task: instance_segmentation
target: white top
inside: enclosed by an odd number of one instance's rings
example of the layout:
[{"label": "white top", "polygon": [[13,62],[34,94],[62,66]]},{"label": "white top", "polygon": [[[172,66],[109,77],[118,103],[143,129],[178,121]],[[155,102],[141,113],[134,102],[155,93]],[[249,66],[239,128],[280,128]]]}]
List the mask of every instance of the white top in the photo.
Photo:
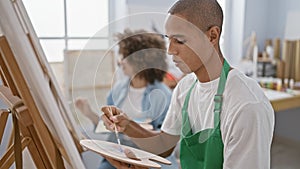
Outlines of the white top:
[{"label": "white top", "polygon": [[138,122],[143,122],[147,119],[145,115],[142,111],[142,101],[144,93],[146,89],[146,87],[140,88],[133,88],[131,85],[128,90],[128,93],[125,99],[120,108],[132,119]]},{"label": "white top", "polygon": [[[223,104],[220,118],[222,138],[224,146],[224,158],[223,169],[266,169],[270,168],[270,151],[273,134],[274,124],[274,112],[269,101],[264,94],[257,82],[247,77],[238,70],[234,69],[229,72],[223,96]],[[214,105],[213,98],[216,93],[219,79],[217,79],[210,82],[204,83],[197,82],[197,83],[192,91],[188,108],[189,117],[193,133],[209,128],[213,128],[213,113]],[[161,130],[172,135],[180,135],[181,131],[181,110],[183,106],[185,98],[189,89],[196,79],[195,74],[189,74],[180,81],[174,91],[169,109]]]}]

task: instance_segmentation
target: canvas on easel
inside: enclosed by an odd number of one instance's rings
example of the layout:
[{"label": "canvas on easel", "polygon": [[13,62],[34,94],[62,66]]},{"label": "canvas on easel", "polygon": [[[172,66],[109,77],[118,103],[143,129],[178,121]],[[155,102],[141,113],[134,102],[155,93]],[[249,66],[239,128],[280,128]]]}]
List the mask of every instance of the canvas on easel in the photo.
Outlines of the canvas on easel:
[{"label": "canvas on easel", "polygon": [[[4,85],[8,86],[13,96],[19,97],[26,107],[29,113],[25,116],[32,119],[32,125],[20,127],[23,138],[28,135],[33,141],[28,145],[32,145],[36,148],[29,148],[33,160],[38,168],[57,168],[61,158],[65,160],[64,167],[68,166],[72,168],[84,168],[79,152],[80,147],[76,142],[79,138],[79,134],[74,125],[74,120],[70,114],[70,111],[58,89],[57,83],[45,58],[29,20],[22,2],[18,0],[14,1],[4,0],[0,2],[0,26],[3,32],[0,38],[1,48],[1,67],[2,73],[1,77]],[[38,150],[39,154],[33,152]]]},{"label": "canvas on easel", "polygon": [[38,61],[40,65],[46,80],[47,80],[50,87],[50,89],[55,97],[56,101],[59,106],[59,107],[63,113],[61,113],[68,128],[71,132],[73,137],[77,140],[81,139],[82,137],[81,133],[76,126],[77,126],[76,122],[75,121],[64,96],[63,96],[55,77],[49,65],[45,55],[42,48],[40,44],[37,36],[32,25],[28,15],[22,2],[20,1],[15,1],[15,9],[19,11],[20,12],[15,12],[20,15],[19,16],[20,20],[23,20],[23,26],[29,41],[34,51],[36,58]]}]

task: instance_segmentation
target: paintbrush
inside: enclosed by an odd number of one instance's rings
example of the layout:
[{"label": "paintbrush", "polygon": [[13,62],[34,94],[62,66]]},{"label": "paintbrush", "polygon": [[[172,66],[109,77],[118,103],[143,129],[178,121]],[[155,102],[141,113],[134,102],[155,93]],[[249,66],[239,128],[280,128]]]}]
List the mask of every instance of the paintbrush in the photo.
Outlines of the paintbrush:
[{"label": "paintbrush", "polygon": [[[114,125],[114,130],[117,140],[119,146],[120,152],[124,152],[123,151],[120,140],[118,131],[115,123],[113,123]],[[113,116],[112,110],[110,106],[109,108],[110,114]]]}]

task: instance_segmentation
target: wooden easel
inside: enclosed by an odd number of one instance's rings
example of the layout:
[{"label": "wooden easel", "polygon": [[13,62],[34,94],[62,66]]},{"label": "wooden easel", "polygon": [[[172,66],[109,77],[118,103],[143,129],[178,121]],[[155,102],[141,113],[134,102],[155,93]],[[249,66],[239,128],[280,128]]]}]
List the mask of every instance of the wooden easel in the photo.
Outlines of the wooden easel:
[{"label": "wooden easel", "polygon": [[[0,161],[0,167],[5,169],[10,167],[15,160],[16,164],[16,168],[22,168],[22,151],[26,146],[32,152],[34,152],[36,156],[34,159],[37,159],[39,153],[31,139],[32,135],[28,135],[33,125],[33,122],[27,108],[23,103],[19,97],[13,96],[9,88],[4,86],[0,86],[0,98],[5,101],[10,108],[5,111],[1,111],[1,121],[3,125],[1,129],[4,129],[9,113],[13,116],[14,130],[14,144],[10,145],[6,152]],[[40,159],[42,161],[37,161],[37,166],[41,168],[45,168],[39,164],[43,161]],[[24,134],[20,135],[20,128]],[[3,136],[3,131],[0,135]]]},{"label": "wooden easel", "polygon": [[[62,157],[58,148],[52,136],[40,115],[40,114],[35,104],[32,95],[23,75],[18,66],[14,56],[11,50],[5,37],[3,35],[0,39],[0,56],[1,75],[3,83],[6,87],[2,86],[1,88],[1,97],[6,103],[8,107],[16,109],[16,115],[20,128],[21,137],[23,138],[22,143],[22,147],[28,146],[27,147],[37,168],[45,169],[56,168],[60,168],[64,167]],[[13,153],[12,148],[9,148],[6,153],[2,158],[0,168],[8,168],[12,164],[13,160]],[[5,112],[1,112],[1,120],[5,122],[8,114]],[[16,104],[21,102],[25,104],[17,107],[15,108]]]},{"label": "wooden easel", "polygon": [[24,6],[21,0],[4,0],[0,2],[0,25],[4,32],[0,31],[0,58],[1,78],[5,87],[1,88],[2,98],[6,103],[10,111],[2,111],[0,115],[0,136],[2,137],[4,128],[8,114],[12,115],[14,123],[14,128],[19,128],[19,131],[16,129],[14,135],[14,142],[8,149],[0,161],[0,168],[7,169],[15,160],[17,169],[22,168],[22,150],[26,146],[37,168],[45,169],[76,168],[81,169],[85,168],[82,161],[79,152],[83,151],[79,143],[78,130],[74,129],[74,119],[70,116],[70,112],[60,93],[56,82],[39,43]]},{"label": "wooden easel", "polygon": [[0,142],[2,137],[8,115],[12,115],[14,123],[14,128],[17,128],[14,133],[14,142],[8,149],[3,157],[0,157],[0,168],[7,169],[15,160],[17,169],[22,168],[21,152],[26,146],[37,168],[46,169],[59,169],[64,168],[85,169],[80,154],[82,148],[79,143],[79,139],[82,139],[81,134],[76,125],[77,125],[71,112],[59,89],[58,84],[55,80],[54,76],[44,54],[24,6],[21,0],[1,0],[0,3],[0,37],[0,73],[3,84],[0,91],[1,97],[7,105],[9,111],[4,110],[0,112]]},{"label": "wooden easel", "polygon": [[[23,145],[27,147],[37,168],[60,168],[65,168],[64,164],[72,168],[84,169],[84,167],[79,153],[83,151],[79,143],[80,136],[80,132],[76,127],[75,121],[70,111],[59,90],[58,85],[47,61],[24,6],[21,0],[4,0],[0,2],[0,26],[3,30],[3,33],[0,29],[0,58],[1,78],[4,85],[10,89],[2,88],[4,94],[2,98],[10,109],[15,115],[17,123],[20,128],[20,132],[15,132],[15,137],[21,136],[20,140],[26,138],[30,138],[27,145],[24,141]],[[8,113],[9,112],[5,111],[1,113],[0,136],[2,136]],[[16,103],[9,99],[17,97],[22,104],[21,107],[16,108]],[[9,156],[17,153],[8,151],[5,153]],[[10,160],[5,166],[10,164],[15,160]],[[5,156],[0,160],[8,161]],[[22,112],[16,111],[22,108]]]}]

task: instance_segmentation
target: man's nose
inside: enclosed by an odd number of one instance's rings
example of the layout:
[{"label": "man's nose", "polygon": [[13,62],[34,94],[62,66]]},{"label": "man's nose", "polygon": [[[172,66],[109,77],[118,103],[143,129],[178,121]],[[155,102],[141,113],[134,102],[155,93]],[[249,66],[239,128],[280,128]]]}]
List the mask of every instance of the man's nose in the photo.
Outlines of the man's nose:
[{"label": "man's nose", "polygon": [[170,41],[168,46],[167,53],[170,55],[176,55],[177,53],[177,51],[175,47],[172,42],[173,41]]}]

